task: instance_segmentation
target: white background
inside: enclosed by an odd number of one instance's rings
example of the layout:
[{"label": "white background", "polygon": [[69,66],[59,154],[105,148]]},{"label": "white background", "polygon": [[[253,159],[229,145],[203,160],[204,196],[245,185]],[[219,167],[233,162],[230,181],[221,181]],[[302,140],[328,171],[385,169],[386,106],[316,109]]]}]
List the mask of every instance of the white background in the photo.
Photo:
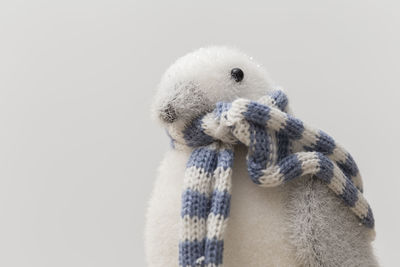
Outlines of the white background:
[{"label": "white background", "polygon": [[266,66],[272,78],[286,88],[291,100],[292,108],[299,118],[330,133],[353,154],[364,176],[365,194],[375,212],[377,236],[375,247],[382,266],[399,266],[400,185],[399,172],[400,104],[400,21],[398,1],[344,1],[242,1],[140,1],[6,1],[2,0],[0,7],[0,266],[43,267],[52,266],[144,266],[143,231],[145,210],[158,164],[168,147],[168,141],[162,129],[149,119],[149,104],[161,74],[174,59],[200,46],[211,44],[224,44],[237,46]]}]

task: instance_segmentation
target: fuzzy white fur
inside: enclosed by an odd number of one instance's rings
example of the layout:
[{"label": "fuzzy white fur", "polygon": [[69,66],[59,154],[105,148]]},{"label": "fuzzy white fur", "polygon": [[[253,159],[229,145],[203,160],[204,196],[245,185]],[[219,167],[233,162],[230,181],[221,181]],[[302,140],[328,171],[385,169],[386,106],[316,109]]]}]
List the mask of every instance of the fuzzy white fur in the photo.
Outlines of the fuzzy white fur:
[{"label": "fuzzy white fur", "polygon": [[[224,265],[228,267],[253,266],[377,266],[371,248],[372,232],[358,223],[357,218],[322,184],[309,177],[275,188],[259,188],[249,179],[245,163],[245,148],[238,146],[235,150],[235,158],[232,181],[233,185],[230,216],[225,238]],[[257,99],[273,89],[273,85],[262,67],[247,56],[236,50],[223,47],[211,47],[200,49],[181,58],[167,70],[161,81],[153,108],[154,113],[158,118],[168,104],[173,107],[179,120],[173,123],[184,123],[201,113],[211,109],[217,101],[234,99],[238,97]],[[145,234],[146,258],[149,267],[159,267],[178,266],[178,244],[182,185],[185,167],[190,151],[170,150],[166,155],[160,167],[149,204]],[[230,70],[237,67],[244,71],[244,80],[237,84],[230,76]]]},{"label": "fuzzy white fur", "polygon": [[[250,57],[234,49],[223,47],[210,47],[208,48],[202,48],[186,55],[177,60],[165,73],[162,78],[158,88],[153,107],[153,114],[157,117],[169,105],[173,106],[180,120],[188,120],[197,115],[213,108],[216,102],[221,101],[230,101],[240,97],[244,97],[255,100],[273,88],[273,84],[269,79],[266,71]],[[230,70],[237,67],[244,71],[244,78],[242,82],[238,83],[231,79]]]},{"label": "fuzzy white fur", "polygon": [[[245,164],[245,148],[237,148],[232,179],[233,185],[230,216],[225,238],[224,265],[229,267],[258,266],[295,266],[295,254],[292,247],[288,242],[289,236],[283,223],[285,214],[284,206],[287,193],[279,187],[275,188],[262,188],[255,186],[248,176]],[[178,266],[178,245],[181,198],[181,192],[183,185],[183,177],[186,163],[189,153],[180,151],[169,151],[159,169],[159,176],[155,184],[147,215],[146,238],[146,247],[148,266],[153,267]]]}]

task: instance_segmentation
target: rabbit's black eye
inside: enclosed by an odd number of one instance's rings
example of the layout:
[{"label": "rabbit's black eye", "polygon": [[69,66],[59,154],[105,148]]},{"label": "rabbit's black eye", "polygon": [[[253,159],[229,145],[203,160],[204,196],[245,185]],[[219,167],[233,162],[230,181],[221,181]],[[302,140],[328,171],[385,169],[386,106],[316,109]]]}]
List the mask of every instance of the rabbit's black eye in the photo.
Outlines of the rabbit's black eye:
[{"label": "rabbit's black eye", "polygon": [[243,71],[239,68],[233,68],[231,71],[231,75],[233,79],[237,82],[239,82],[243,80],[244,76],[244,75]]}]

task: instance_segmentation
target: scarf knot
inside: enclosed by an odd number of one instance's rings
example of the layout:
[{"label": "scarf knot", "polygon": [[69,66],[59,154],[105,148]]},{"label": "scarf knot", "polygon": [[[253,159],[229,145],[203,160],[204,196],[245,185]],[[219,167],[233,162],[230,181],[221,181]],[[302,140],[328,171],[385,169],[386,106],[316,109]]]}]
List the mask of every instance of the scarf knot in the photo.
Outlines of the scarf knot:
[{"label": "scarf knot", "polygon": [[300,120],[287,113],[288,98],[282,91],[276,90],[256,101],[237,99],[232,102],[218,102],[214,110],[195,119],[187,125],[172,125],[167,130],[175,147],[191,147],[192,151],[186,167],[182,197],[181,226],[179,249],[179,266],[222,266],[223,256],[223,237],[229,215],[230,208],[232,167],[234,156],[234,144],[243,144],[248,148],[247,165],[249,176],[255,184],[264,187],[275,187],[305,175],[311,175],[323,181],[354,213],[366,227],[374,228],[374,220],[370,206],[362,195],[362,181],[357,165],[350,154],[331,137],[322,131],[309,127]]}]

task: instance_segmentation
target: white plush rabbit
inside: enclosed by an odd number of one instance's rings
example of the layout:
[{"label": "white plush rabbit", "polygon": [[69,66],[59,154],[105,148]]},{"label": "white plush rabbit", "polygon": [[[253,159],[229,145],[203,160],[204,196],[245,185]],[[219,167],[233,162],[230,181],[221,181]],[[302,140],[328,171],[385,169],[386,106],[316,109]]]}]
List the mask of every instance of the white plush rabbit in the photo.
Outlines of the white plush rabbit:
[{"label": "white plush rabbit", "polygon": [[[264,188],[256,186],[249,178],[246,163],[246,148],[240,145],[236,145],[232,176],[232,193],[230,214],[224,240],[223,264],[228,267],[264,266],[377,266],[371,244],[374,238],[374,231],[360,224],[358,219],[340,199],[320,181],[310,176],[305,176],[278,187]],[[154,103],[154,113],[164,125],[188,123],[192,119],[213,109],[218,101],[230,101],[240,98],[256,100],[275,89],[265,70],[250,57],[237,50],[225,47],[207,47],[188,54],[178,60],[167,70],[160,83]],[[191,150],[187,149],[170,149],[162,161],[149,204],[145,234],[147,263],[149,267],[179,266],[178,255],[182,187],[185,169]],[[240,69],[240,83],[232,74],[232,69]]]}]

